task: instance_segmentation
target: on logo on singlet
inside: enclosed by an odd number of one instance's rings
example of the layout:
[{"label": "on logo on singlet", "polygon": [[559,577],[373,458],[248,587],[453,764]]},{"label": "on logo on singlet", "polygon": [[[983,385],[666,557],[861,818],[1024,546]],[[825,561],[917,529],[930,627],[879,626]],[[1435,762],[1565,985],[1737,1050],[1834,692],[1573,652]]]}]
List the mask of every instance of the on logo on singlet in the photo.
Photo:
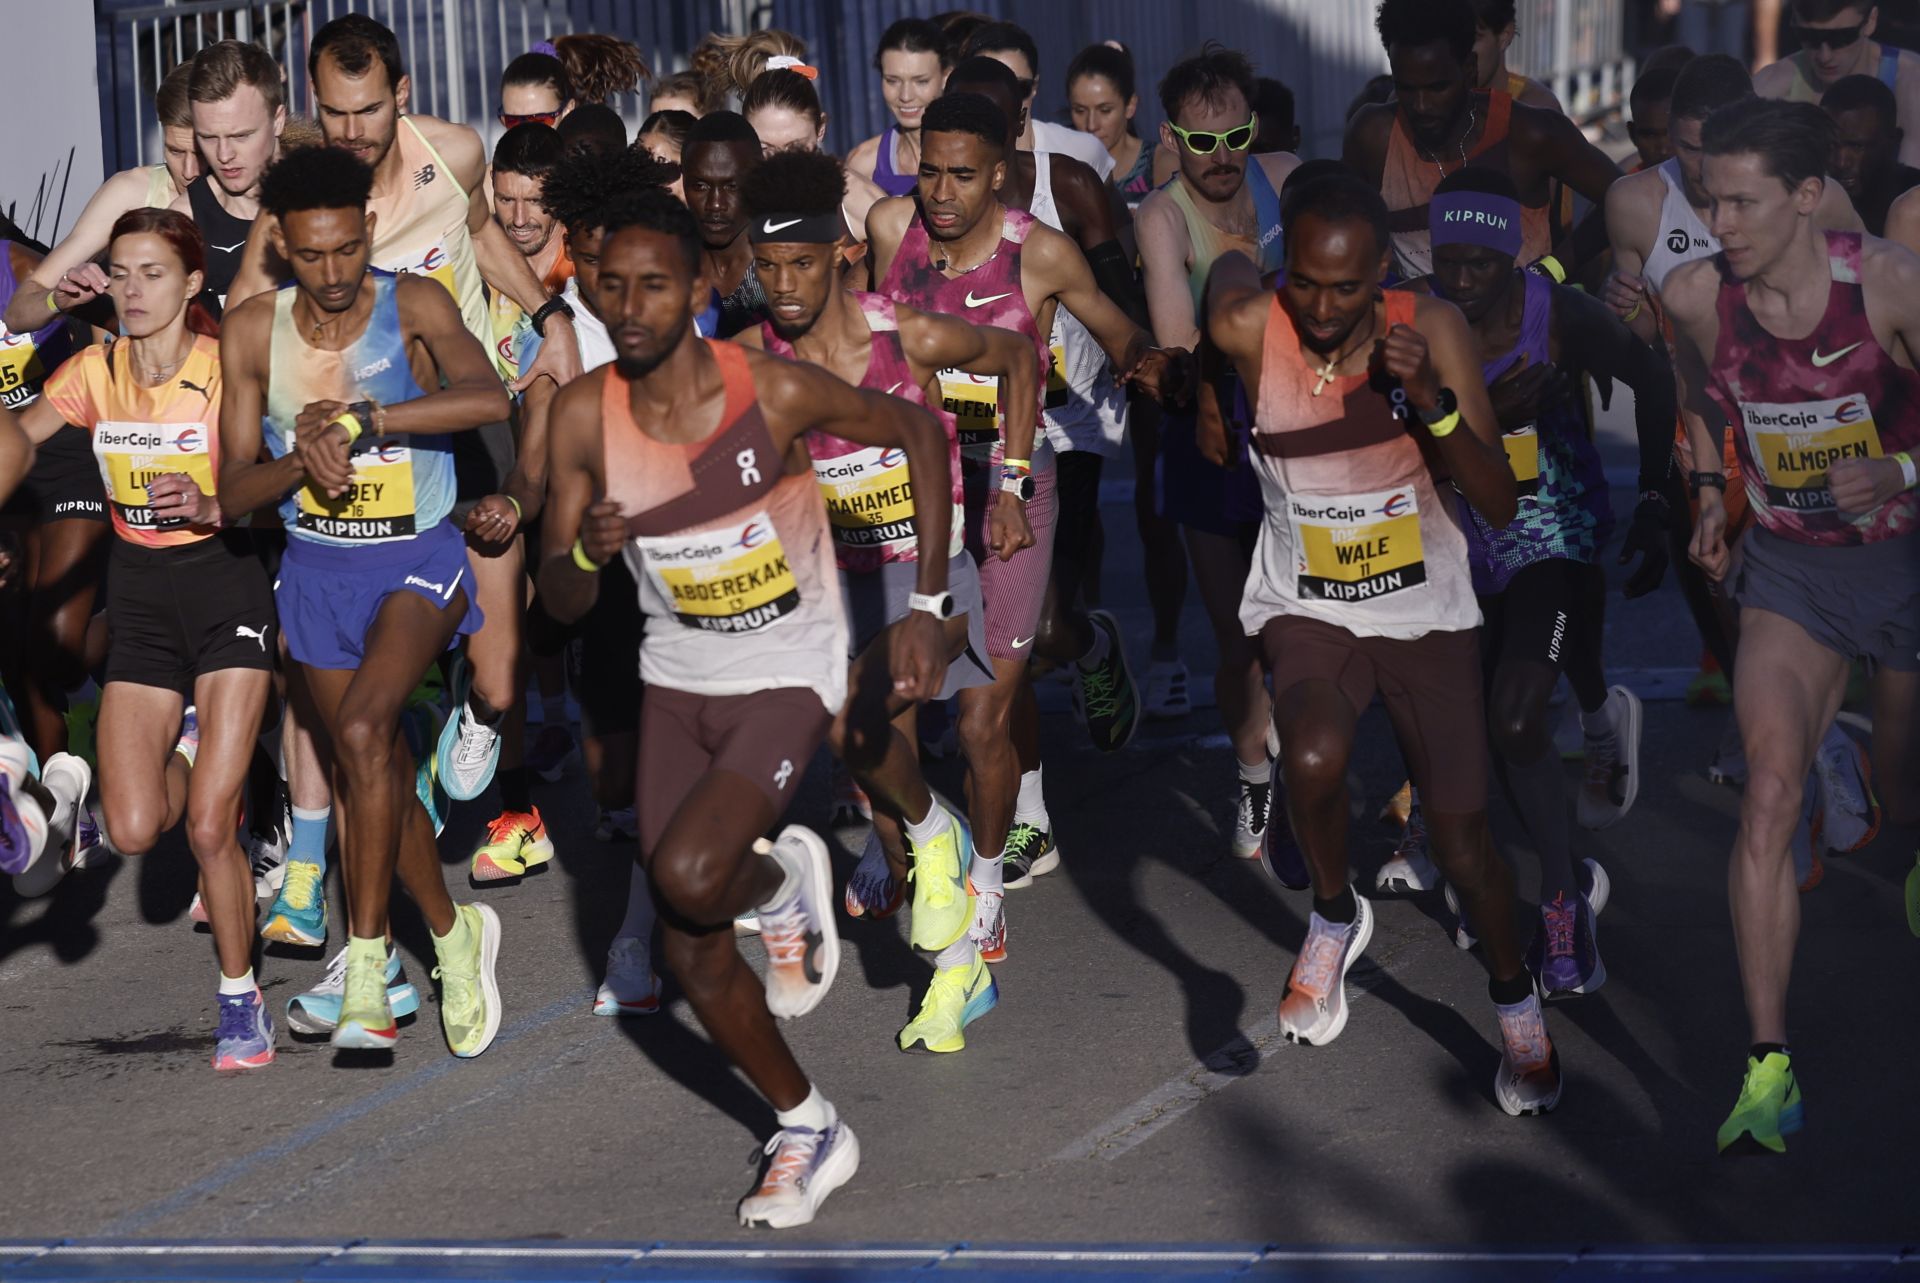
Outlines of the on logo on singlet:
[{"label": "on logo on singlet", "polygon": [[1815,513],[1836,511],[1836,506],[1826,482],[1826,470],[1839,459],[1882,457],[1882,445],[1865,397],[1850,396],[1832,399],[1797,403],[1740,403],[1739,410],[1751,453],[1763,481],[1767,505],[1786,512]]},{"label": "on logo on singlet", "polygon": [[780,540],[765,512],[760,512],[743,522],[697,533],[633,539],[649,578],[681,624],[704,631],[735,634],[760,631],[794,612],[800,606],[800,591]]},{"label": "on logo on singlet", "polygon": [[1423,585],[1427,578],[1416,496],[1409,489],[1342,496],[1298,495],[1288,497],[1288,514],[1294,533],[1298,598],[1359,603]]}]

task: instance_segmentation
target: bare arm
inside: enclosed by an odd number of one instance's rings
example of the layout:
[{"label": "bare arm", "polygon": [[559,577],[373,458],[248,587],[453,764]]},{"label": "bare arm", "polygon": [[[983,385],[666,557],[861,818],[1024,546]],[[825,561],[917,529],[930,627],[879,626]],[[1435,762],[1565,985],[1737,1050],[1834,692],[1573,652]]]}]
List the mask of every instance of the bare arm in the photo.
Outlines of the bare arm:
[{"label": "bare arm", "polygon": [[511,404],[483,345],[468,330],[449,293],[430,277],[402,276],[395,283],[402,327],[410,339],[417,339],[425,345],[442,379],[440,388],[384,411],[384,431],[394,434],[429,434],[466,430],[508,418]]},{"label": "bare arm", "polygon": [[1087,260],[1070,240],[1049,228],[1037,225],[1029,237],[1023,265],[1032,264],[1037,271],[1038,294],[1052,297],[1082,323],[1113,362],[1118,382],[1137,380],[1149,395],[1160,397],[1163,377],[1170,365],[1148,335],[1098,288]]},{"label": "bare arm", "polygon": [[1920,188],[1916,188],[1896,198],[1891,206],[1886,223],[1885,238],[1903,246],[1913,252],[1920,253]]},{"label": "bare arm", "polygon": [[546,494],[551,416],[558,388],[550,379],[541,378],[523,393],[520,408],[520,434],[516,449],[516,463],[504,485],[503,493],[516,501],[519,523],[534,521],[541,511]]},{"label": "bare arm", "polygon": [[1651,297],[1651,286],[1644,280],[1645,255],[1659,233],[1657,197],[1665,183],[1657,174],[1648,173],[1625,176],[1609,189],[1605,203],[1606,221],[1614,268],[1602,290],[1605,301],[1642,341],[1651,341],[1658,337],[1658,326]]},{"label": "bare arm", "polygon": [[600,379],[588,377],[559,390],[553,401],[543,545],[550,550],[538,568],[537,585],[544,609],[560,624],[574,623],[593,608],[599,589],[599,575],[580,566],[573,553],[580,546],[590,562],[601,566],[619,554],[625,538],[625,521],[614,504],[604,498],[599,409]]},{"label": "bare arm", "polygon": [[866,239],[869,247],[867,260],[871,268],[871,288],[877,290],[889,273],[907,227],[913,215],[914,202],[912,197],[890,197],[876,202],[868,211]]},{"label": "bare arm", "polygon": [[[1718,275],[1711,262],[1686,263],[1669,276],[1663,298],[1666,313],[1673,325],[1676,389],[1696,471],[1720,472],[1725,427],[1724,416],[1708,393],[1708,367],[1702,351],[1710,349],[1717,337],[1714,305],[1718,290]],[[1698,508],[1688,555],[1713,581],[1723,580],[1730,568],[1731,556],[1725,540],[1726,520],[1723,490],[1704,486],[1697,493]]]},{"label": "bare arm", "polygon": [[1866,226],[1845,190],[1838,181],[1830,178],[1824,182],[1822,197],[1814,212],[1813,219],[1814,224],[1818,229],[1848,232],[1864,232]]},{"label": "bare arm", "polygon": [[1207,332],[1210,341],[1239,371],[1250,398],[1257,399],[1265,329],[1271,296],[1262,286],[1257,266],[1241,251],[1231,251],[1215,261],[1209,273],[1207,291]]},{"label": "bare arm", "polygon": [[1634,396],[1636,437],[1639,445],[1638,490],[1643,494],[1662,489],[1671,468],[1673,423],[1678,409],[1672,369],[1662,344],[1642,342],[1601,303],[1569,287],[1555,287],[1552,296],[1560,350],[1576,355],[1573,363],[1600,378],[1625,384]]},{"label": "bare arm", "polygon": [[[1401,378],[1413,408],[1425,416],[1437,408],[1440,387],[1454,390],[1461,423],[1444,437],[1434,437],[1440,456],[1460,493],[1496,529],[1511,521],[1517,506],[1517,485],[1500,438],[1497,419],[1485,388],[1478,350],[1464,318],[1451,303],[1425,296],[1416,300],[1416,327],[1394,326],[1384,341],[1386,369]],[[1426,428],[1409,423],[1409,431],[1426,432]]]},{"label": "bare arm", "polygon": [[257,509],[275,504],[307,477],[299,456],[291,450],[280,459],[263,459],[262,423],[265,409],[265,369],[263,359],[270,350],[272,303],[255,300],[226,312],[221,339],[222,392],[219,427],[221,459],[216,485],[217,497],[226,520],[232,522]]},{"label": "bare arm", "polygon": [[0,320],[15,334],[29,333],[48,324],[59,312],[48,304],[48,294],[60,287],[65,297],[57,301],[67,310],[106,293],[108,282],[105,272],[91,261],[108,248],[111,228],[122,214],[143,206],[147,179],[145,166],[119,172],[105,182],[89,200],[66,238],[49,250],[29,276],[20,283]]},{"label": "bare arm", "polygon": [[0,420],[18,428],[27,440],[34,445],[43,444],[60,430],[68,426],[68,422],[47,397],[41,397],[18,412],[0,410]]},{"label": "bare arm", "polygon": [[1187,279],[1188,234],[1181,212],[1166,192],[1154,192],[1143,203],[1135,219],[1144,278],[1148,312],[1155,340],[1163,346],[1193,347],[1199,341],[1200,329]]}]

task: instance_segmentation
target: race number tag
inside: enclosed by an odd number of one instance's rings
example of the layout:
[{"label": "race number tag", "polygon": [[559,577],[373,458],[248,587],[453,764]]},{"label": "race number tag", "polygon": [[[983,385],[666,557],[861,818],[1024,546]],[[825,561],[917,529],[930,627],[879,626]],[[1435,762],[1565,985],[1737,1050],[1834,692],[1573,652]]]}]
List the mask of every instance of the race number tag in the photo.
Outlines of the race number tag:
[{"label": "race number tag", "polygon": [[1067,379],[1063,344],[1057,339],[1050,344],[1050,358],[1045,390],[1044,408],[1051,410],[1059,409],[1067,405],[1069,398],[1069,385]]},{"label": "race number tag", "polygon": [[391,436],[383,440],[357,442],[351,455],[353,482],[339,498],[330,498],[309,483],[298,491],[298,527],[328,538],[364,542],[382,542],[410,538],[415,534],[416,516],[413,468],[410,448]]},{"label": "race number tag", "polygon": [[798,609],[801,597],[785,551],[767,515],[762,511],[743,523],[692,534],[633,538],[650,580],[682,624],[701,630],[720,633],[747,633],[767,628]]},{"label": "race number tag", "polygon": [[1740,409],[1751,452],[1764,480],[1765,498],[1770,507],[1797,513],[1833,512],[1837,509],[1825,478],[1830,464],[1845,458],[1880,458],[1884,452],[1865,397],[1852,397],[1790,404],[1740,403]]},{"label": "race number tag", "polygon": [[938,376],[944,409],[955,418],[958,443],[963,457],[986,460],[999,438],[998,415],[998,380],[996,376],[971,374],[957,369],[939,371]]},{"label": "race number tag", "polygon": [[914,510],[906,453],[898,448],[871,447],[829,458],[814,458],[813,469],[824,499],[835,542],[850,549],[914,545]]},{"label": "race number tag", "polygon": [[158,520],[151,507],[147,487],[154,479],[169,473],[186,474],[207,496],[216,493],[210,455],[211,430],[203,423],[161,424],[102,420],[95,425],[91,440],[109,502],[126,526],[137,531],[184,527],[182,519]]},{"label": "race number tag", "polygon": [[1288,512],[1294,535],[1298,598],[1360,602],[1424,585],[1426,576],[1416,496],[1410,489],[1344,496],[1289,496]]},{"label": "race number tag", "polygon": [[1502,443],[1520,495],[1531,495],[1537,493],[1540,468],[1538,431],[1535,425],[1530,425],[1502,436]]},{"label": "race number tag", "polygon": [[15,334],[0,325],[0,408],[19,409],[36,399],[46,375],[40,353],[30,334]]}]

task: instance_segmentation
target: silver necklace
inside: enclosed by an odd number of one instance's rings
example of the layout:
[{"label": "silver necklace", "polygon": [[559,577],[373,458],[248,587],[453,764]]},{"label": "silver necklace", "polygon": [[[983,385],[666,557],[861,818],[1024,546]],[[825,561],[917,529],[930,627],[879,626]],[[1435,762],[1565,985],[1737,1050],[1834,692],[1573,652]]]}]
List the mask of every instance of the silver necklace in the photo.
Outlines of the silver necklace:
[{"label": "silver necklace", "polygon": [[[1467,155],[1465,151],[1465,141],[1471,135],[1477,123],[1477,107],[1470,101],[1468,125],[1458,140],[1458,145],[1461,168],[1467,164]],[[1441,179],[1444,180],[1448,175],[1437,155],[1428,157],[1435,165]]]}]

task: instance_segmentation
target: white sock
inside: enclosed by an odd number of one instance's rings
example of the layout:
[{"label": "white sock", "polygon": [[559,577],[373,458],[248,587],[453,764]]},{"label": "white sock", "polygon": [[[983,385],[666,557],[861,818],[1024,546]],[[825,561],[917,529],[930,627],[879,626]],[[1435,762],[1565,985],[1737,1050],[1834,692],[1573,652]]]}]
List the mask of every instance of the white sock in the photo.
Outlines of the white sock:
[{"label": "white sock", "polygon": [[633,937],[650,941],[654,931],[656,913],[650,892],[649,880],[644,870],[637,863],[632,866],[626,912],[618,932],[620,937]]},{"label": "white sock", "polygon": [[782,874],[782,883],[775,893],[758,907],[758,912],[770,912],[784,904],[798,892],[800,881],[800,869],[790,857],[783,855],[780,844],[767,842],[764,838],[756,841],[755,850],[771,859]]},{"label": "white sock", "polygon": [[1043,783],[1043,767],[1037,767],[1030,772],[1022,772],[1013,818],[1015,823],[1027,823],[1043,830],[1050,830],[1050,820],[1044,800]]},{"label": "white sock", "polygon": [[963,965],[969,965],[977,955],[977,946],[967,934],[963,933],[960,938],[935,955],[935,965],[937,969],[944,970]]},{"label": "white sock", "polygon": [[1242,762],[1236,762],[1240,780],[1250,784],[1265,784],[1271,782],[1272,762],[1264,758],[1258,765],[1252,765]]},{"label": "white sock", "polygon": [[970,866],[969,875],[977,893],[1004,893],[1003,866],[999,855],[990,856],[981,851],[976,850]]},{"label": "white sock", "polygon": [[909,821],[904,824],[904,830],[909,840],[917,846],[938,838],[952,829],[952,816],[936,801],[931,805],[927,815],[917,822]]},{"label": "white sock", "polygon": [[802,1127],[822,1132],[834,1122],[834,1112],[831,1105],[818,1091],[817,1087],[810,1084],[809,1092],[806,1098],[791,1110],[776,1110],[776,1119],[782,1127]]},{"label": "white sock", "polygon": [[541,696],[542,722],[548,726],[565,726],[567,722],[565,710],[565,695],[545,695]]},{"label": "white sock", "polygon": [[228,977],[222,972],[218,992],[221,996],[230,996],[250,994],[254,992],[257,986],[253,970],[249,968],[241,977]]},{"label": "white sock", "polygon": [[1077,661],[1078,666],[1084,670],[1090,670],[1106,658],[1110,650],[1110,639],[1106,629],[1093,625],[1090,629],[1094,639],[1092,645]]}]

